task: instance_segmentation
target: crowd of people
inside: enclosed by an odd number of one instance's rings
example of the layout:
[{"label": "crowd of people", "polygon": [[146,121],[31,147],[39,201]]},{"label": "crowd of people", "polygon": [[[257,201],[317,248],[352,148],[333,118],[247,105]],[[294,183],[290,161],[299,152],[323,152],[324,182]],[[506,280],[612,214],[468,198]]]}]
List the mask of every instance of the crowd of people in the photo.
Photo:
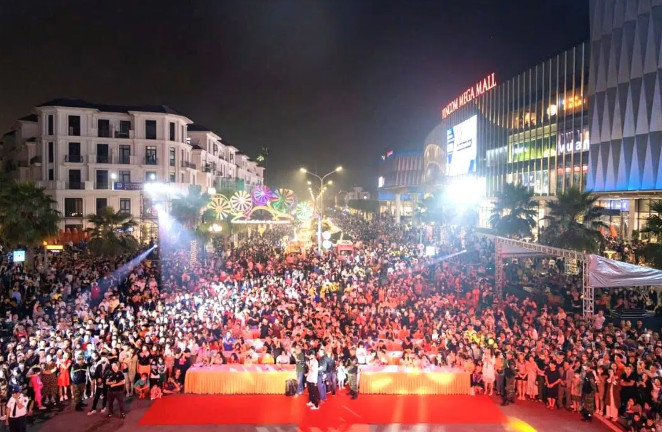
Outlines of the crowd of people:
[{"label": "crowd of people", "polygon": [[354,240],[355,252],[345,257],[330,250],[319,256],[312,249],[288,253],[278,230],[267,231],[239,244],[228,245],[200,262],[191,262],[190,253],[160,247],[160,261],[101,260],[88,257],[84,250],[71,250],[53,258],[39,271],[30,271],[20,264],[0,266],[0,313],[4,318],[1,329],[0,388],[4,419],[12,418],[11,408],[30,401],[26,412],[50,409],[72,401],[73,409],[112,416],[116,400],[122,417],[125,397],[152,398],[182,391],[187,370],[194,364],[257,363],[285,363],[297,365],[296,395],[308,389],[311,410],[345,386],[352,397],[357,397],[361,366],[397,363],[412,368],[451,366],[470,373],[473,393],[499,394],[504,404],[528,399],[543,402],[550,409],[561,408],[579,412],[588,421],[595,412],[636,432],[660,431],[662,338],[642,323],[608,322],[604,310],[586,318],[574,306],[581,286],[565,278],[561,303],[553,306],[524,294],[495,298],[493,273],[494,249],[489,240],[457,231],[446,232],[443,242],[429,238],[424,241],[437,247],[432,256],[420,247],[422,229],[397,226],[388,217],[369,221],[341,212],[333,214],[334,223]]}]

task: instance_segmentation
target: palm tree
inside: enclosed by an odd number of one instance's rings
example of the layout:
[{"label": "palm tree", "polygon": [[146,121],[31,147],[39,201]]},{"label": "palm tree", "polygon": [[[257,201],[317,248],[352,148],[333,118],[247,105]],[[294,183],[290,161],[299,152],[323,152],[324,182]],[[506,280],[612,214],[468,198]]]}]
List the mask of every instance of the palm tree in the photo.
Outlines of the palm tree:
[{"label": "palm tree", "polygon": [[203,221],[201,216],[208,208],[211,198],[207,193],[203,193],[200,187],[195,185],[190,185],[187,194],[179,197],[172,200],[171,205],[171,216],[180,223],[183,227],[192,231],[196,230]]},{"label": "palm tree", "polygon": [[19,183],[5,177],[0,180],[0,241],[10,248],[27,247],[27,261],[31,262],[32,249],[41,245],[43,241],[57,234],[61,214],[55,209],[56,202],[53,198],[45,193],[45,189],[37,187],[32,183]]},{"label": "palm tree", "polygon": [[502,192],[498,194],[490,220],[490,223],[497,235],[519,238],[530,236],[533,228],[536,224],[536,215],[535,204],[532,200],[533,193],[523,185],[514,185],[510,183],[505,183]]},{"label": "palm tree", "polygon": [[600,220],[601,216],[607,214],[605,209],[596,205],[598,198],[587,191],[583,192],[573,186],[557,196],[556,200],[547,202],[548,214],[544,219],[549,220],[549,225],[541,237],[541,243],[556,247],[589,252],[596,252],[604,241],[604,238],[600,231],[601,228],[609,228],[606,224]]},{"label": "palm tree", "polygon": [[120,211],[116,211],[111,207],[106,207],[97,214],[91,214],[87,216],[87,220],[95,226],[86,230],[90,235],[90,240],[87,247],[91,253],[98,256],[113,257],[133,253],[138,249],[139,245],[134,236],[130,234],[132,230],[137,224],[130,215]]},{"label": "palm tree", "polygon": [[[643,251],[643,255],[648,262],[653,266],[662,270],[662,244],[659,242],[662,241],[662,213],[662,201],[658,201],[651,203],[650,210],[656,214],[652,215],[647,218],[646,226],[639,232],[643,234],[648,234],[647,242],[644,246]],[[651,242],[652,236],[657,241]]]}]

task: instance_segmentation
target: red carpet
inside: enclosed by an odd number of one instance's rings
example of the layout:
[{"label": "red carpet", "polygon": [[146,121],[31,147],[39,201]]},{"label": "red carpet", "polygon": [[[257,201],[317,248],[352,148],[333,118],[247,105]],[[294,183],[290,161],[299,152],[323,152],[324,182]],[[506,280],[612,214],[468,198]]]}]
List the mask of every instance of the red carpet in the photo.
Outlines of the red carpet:
[{"label": "red carpet", "polygon": [[264,425],[269,424],[298,424],[302,430],[320,428],[359,431],[365,425],[392,424],[489,424],[505,423],[506,417],[488,396],[399,395],[362,395],[355,401],[344,395],[331,396],[316,412],[306,407],[307,397],[303,396],[297,398],[269,395],[224,395],[204,396],[182,395],[166,397],[155,402],[138,423],[144,425],[244,424]]}]

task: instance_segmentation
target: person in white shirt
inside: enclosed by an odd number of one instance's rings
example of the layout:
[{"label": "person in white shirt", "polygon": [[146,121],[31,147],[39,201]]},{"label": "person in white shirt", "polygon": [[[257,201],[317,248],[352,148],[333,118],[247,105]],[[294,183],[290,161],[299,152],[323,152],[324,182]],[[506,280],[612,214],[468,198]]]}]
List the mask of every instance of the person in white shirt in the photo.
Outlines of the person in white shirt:
[{"label": "person in white shirt", "polygon": [[320,397],[319,389],[317,385],[318,382],[319,366],[318,362],[315,356],[315,352],[311,350],[308,354],[308,358],[307,362],[308,370],[306,377],[306,381],[308,389],[309,397],[309,401],[307,404],[310,408],[314,410],[319,409]]},{"label": "person in white shirt", "polygon": [[6,423],[8,426],[10,432],[25,432],[27,427],[26,417],[28,413],[29,405],[29,398],[21,393],[20,387],[14,386],[12,389],[12,395],[7,404],[7,414]]}]

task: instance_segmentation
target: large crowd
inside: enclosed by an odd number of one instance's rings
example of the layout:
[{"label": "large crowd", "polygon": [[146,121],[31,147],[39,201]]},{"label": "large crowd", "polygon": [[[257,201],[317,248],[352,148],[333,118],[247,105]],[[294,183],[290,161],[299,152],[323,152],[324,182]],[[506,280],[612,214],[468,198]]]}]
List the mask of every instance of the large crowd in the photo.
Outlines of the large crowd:
[{"label": "large crowd", "polygon": [[53,257],[37,271],[6,263],[0,267],[1,326],[0,390],[4,416],[6,403],[13,395],[28,394],[33,412],[68,404],[91,415],[112,410],[115,399],[124,415],[124,397],[156,398],[183,391],[185,375],[192,364],[261,363],[285,363],[297,365],[297,393],[302,394],[313,364],[318,375],[313,409],[346,382],[353,397],[357,396],[356,376],[362,365],[401,364],[409,367],[452,366],[470,372],[473,393],[500,394],[504,404],[528,399],[542,402],[550,409],[562,408],[578,412],[588,421],[595,412],[636,432],[660,431],[662,341],[658,333],[638,322],[609,322],[602,307],[595,316],[586,318],[576,308],[580,285],[570,277],[561,280],[560,303],[552,305],[521,293],[506,295],[502,302],[495,298],[493,273],[494,249],[489,240],[457,231],[445,233],[443,242],[426,239],[437,247],[434,255],[419,246],[423,230],[398,226],[390,219],[365,220],[348,214],[334,213],[334,222],[355,244],[355,253],[345,256],[329,250],[320,256],[312,251],[287,251],[279,231],[267,231],[237,245],[228,245],[199,262],[191,262],[189,253],[160,250],[160,261],[101,260],[74,249]]}]

